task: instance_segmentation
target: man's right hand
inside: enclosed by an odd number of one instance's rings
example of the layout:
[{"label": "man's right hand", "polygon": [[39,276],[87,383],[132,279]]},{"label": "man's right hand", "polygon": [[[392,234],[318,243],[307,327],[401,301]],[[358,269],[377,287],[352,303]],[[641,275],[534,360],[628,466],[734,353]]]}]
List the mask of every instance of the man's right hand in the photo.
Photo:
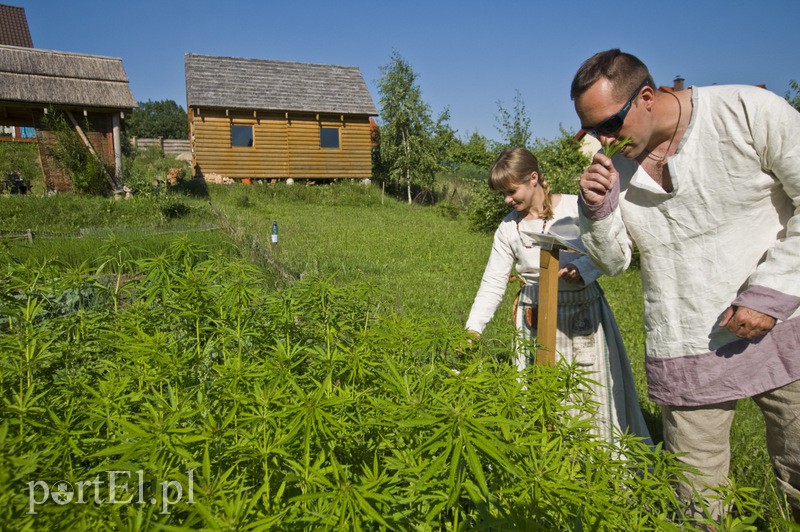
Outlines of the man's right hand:
[{"label": "man's right hand", "polygon": [[614,183],[618,178],[618,174],[610,158],[601,153],[597,153],[594,157],[591,165],[586,168],[580,178],[580,185],[581,193],[586,204],[591,205],[600,205],[604,200],[606,195]]}]

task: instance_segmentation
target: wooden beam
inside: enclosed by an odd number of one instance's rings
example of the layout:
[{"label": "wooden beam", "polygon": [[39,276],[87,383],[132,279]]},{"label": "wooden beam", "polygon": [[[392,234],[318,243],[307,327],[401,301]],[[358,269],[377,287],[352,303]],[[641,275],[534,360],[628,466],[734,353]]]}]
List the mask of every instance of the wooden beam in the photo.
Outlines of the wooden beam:
[{"label": "wooden beam", "polygon": [[66,112],[80,138],[88,148],[90,152],[99,162],[105,176],[112,188],[113,191],[119,188],[107,171],[104,163],[93,147],[87,136],[85,134],[77,121],[74,117],[71,111],[67,110]]}]

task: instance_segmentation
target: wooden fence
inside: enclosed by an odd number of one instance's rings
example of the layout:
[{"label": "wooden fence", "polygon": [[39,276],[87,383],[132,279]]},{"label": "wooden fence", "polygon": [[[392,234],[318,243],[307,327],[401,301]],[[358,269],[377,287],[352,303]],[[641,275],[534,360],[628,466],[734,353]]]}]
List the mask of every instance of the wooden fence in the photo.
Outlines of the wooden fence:
[{"label": "wooden fence", "polygon": [[175,139],[153,138],[145,138],[131,137],[131,143],[134,147],[139,149],[156,148],[160,149],[166,155],[173,156],[177,156],[181,154],[191,152],[190,143],[188,139],[179,140]]}]

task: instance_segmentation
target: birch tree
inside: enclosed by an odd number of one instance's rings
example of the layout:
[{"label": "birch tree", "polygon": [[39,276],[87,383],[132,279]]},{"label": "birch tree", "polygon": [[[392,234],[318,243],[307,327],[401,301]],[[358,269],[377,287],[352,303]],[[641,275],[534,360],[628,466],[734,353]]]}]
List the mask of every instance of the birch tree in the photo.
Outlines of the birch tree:
[{"label": "birch tree", "polygon": [[416,185],[425,188],[431,188],[438,165],[432,139],[433,124],[430,108],[422,99],[420,86],[416,83],[417,76],[407,61],[395,50],[392,54],[389,64],[381,67],[382,77],[378,82],[381,110],[381,159],[387,169],[391,181],[400,185],[405,185],[409,204],[412,202],[412,186]]},{"label": "birch tree", "polygon": [[501,148],[521,147],[528,148],[528,143],[532,136],[531,129],[531,120],[527,113],[524,101],[519,91],[517,90],[514,97],[512,110],[507,110],[502,101],[497,102],[498,110],[498,114],[496,118],[496,126],[502,137]]}]

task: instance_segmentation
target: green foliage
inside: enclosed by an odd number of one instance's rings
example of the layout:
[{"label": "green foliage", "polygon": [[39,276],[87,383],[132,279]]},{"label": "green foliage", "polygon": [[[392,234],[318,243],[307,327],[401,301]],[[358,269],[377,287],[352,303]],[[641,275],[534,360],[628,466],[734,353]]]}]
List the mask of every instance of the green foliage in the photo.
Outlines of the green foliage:
[{"label": "green foliage", "polygon": [[[414,315],[399,316],[381,309],[379,292],[360,284],[340,286],[328,279],[310,278],[277,292],[265,292],[262,274],[250,265],[178,241],[160,256],[134,261],[125,249],[110,245],[97,261],[68,269],[49,261],[35,269],[7,259],[0,275],[0,396],[0,521],[19,529],[238,529],[541,530],[691,530],[669,480],[683,471],[674,458],[624,435],[613,445],[590,435],[585,377],[573,367],[533,367],[520,374],[508,359],[511,335],[502,344],[468,343],[463,330]],[[104,483],[89,486],[85,504],[38,503],[30,514],[29,483],[86,482],[99,476]],[[112,504],[107,471],[129,471],[128,491],[116,494],[118,501],[137,496],[137,471],[144,472],[145,503]],[[744,511],[727,526],[742,530],[757,510],[745,489],[721,493]],[[182,483],[183,498],[164,512],[157,483],[168,480]]]},{"label": "green foliage", "polygon": [[509,207],[505,203],[502,194],[489,188],[485,183],[477,187],[469,209],[469,218],[471,226],[475,231],[492,234],[495,231],[502,220],[509,212]]},{"label": "green foliage", "polygon": [[539,162],[542,173],[546,178],[553,192],[571,194],[579,194],[579,178],[583,171],[591,163],[591,158],[581,151],[581,143],[574,139],[575,134],[570,131],[560,128],[561,135],[549,141],[539,139],[535,142],[533,150]]},{"label": "green foliage", "polygon": [[786,100],[797,110],[800,111],[800,84],[795,80],[790,80],[790,90],[786,92],[785,96]]},{"label": "green foliage", "polygon": [[171,157],[166,157],[157,149],[138,150],[132,156],[124,158],[124,184],[130,188],[135,195],[156,196],[165,194],[168,189],[167,177],[170,169],[176,168],[180,170],[182,179],[191,174],[190,166],[188,162],[175,159]]},{"label": "green foliage", "polygon": [[397,51],[393,51],[389,64],[381,67],[382,76],[378,83],[381,108],[380,114],[384,123],[381,128],[381,142],[380,155],[383,163],[387,169],[390,181],[405,186],[408,203],[412,203],[412,187],[416,185],[429,190],[439,166],[433,138],[434,125],[428,104],[422,100],[420,87],[416,82],[416,75],[411,66]]},{"label": "green foliage", "polygon": [[128,135],[138,137],[149,138],[188,139],[188,120],[186,111],[173,100],[163,100],[155,101],[149,100],[145,102],[138,102],[138,107],[133,110],[130,117],[126,119],[126,130]]},{"label": "green foliage", "polygon": [[[76,132],[67,121],[63,113],[50,108],[48,113],[44,115],[43,124],[52,133],[54,142],[46,142],[45,148],[53,160],[69,175],[73,188],[76,192],[93,195],[104,195],[109,193],[111,189],[108,178],[112,173],[89,149],[82,141]],[[92,130],[87,119],[82,126],[83,131],[87,133]]]},{"label": "green foliage", "polygon": [[[574,139],[574,134],[561,128],[561,136],[549,141],[537,139],[534,146],[533,151],[539,161],[540,169],[554,193],[577,194],[579,190],[578,180],[583,170],[590,162],[590,158],[580,150],[580,143]],[[503,202],[503,197],[499,192],[491,190],[485,184],[476,190],[469,211],[469,218],[473,229],[487,233],[492,233],[509,211],[508,206]]]},{"label": "green foliage", "polygon": [[468,164],[474,167],[481,168],[483,173],[482,179],[485,179],[489,169],[493,164],[499,154],[499,152],[490,140],[475,131],[466,140],[460,141],[453,146],[451,150],[451,160],[455,163]]},{"label": "green foliage", "polygon": [[439,159],[439,163],[442,164],[452,161],[452,154],[459,143],[456,132],[449,124],[450,116],[449,108],[445,108],[440,114],[432,128],[432,144],[434,152]]},{"label": "green foliage", "polygon": [[612,142],[606,142],[602,143],[602,149],[604,154],[609,158],[620,152],[626,145],[630,143],[631,139],[630,137],[622,137],[624,138],[617,139]]},{"label": "green foliage", "polygon": [[527,113],[524,101],[519,91],[517,90],[514,97],[512,110],[506,109],[502,101],[497,101],[498,113],[496,120],[497,129],[501,135],[502,139],[498,150],[515,147],[528,147],[528,143],[532,136],[531,129],[531,120]]},{"label": "green foliage", "polygon": [[[204,266],[192,277],[180,282],[186,291],[193,285],[201,296],[203,287],[211,283],[215,291],[203,308],[216,308],[213,327],[218,333],[231,315],[237,315],[229,306],[217,305],[216,299],[231,278],[226,270],[241,263],[230,258],[246,254],[250,248],[244,245],[259,238],[269,240],[269,230],[272,220],[279,220],[281,235],[280,245],[272,247],[272,258],[296,279],[303,278],[314,285],[318,278],[329,279],[322,284],[332,285],[331,275],[338,279],[360,279],[377,287],[372,295],[360,293],[356,287],[333,287],[345,296],[332,300],[337,306],[356,292],[355,299],[365,298],[374,304],[372,315],[380,321],[400,322],[401,317],[393,317],[392,309],[402,309],[405,314],[402,341],[408,351],[417,349],[419,345],[449,338],[449,330],[460,342],[462,326],[487,259],[491,244],[490,236],[469,231],[463,221],[443,218],[437,210],[415,206],[411,209],[391,198],[383,205],[379,188],[347,182],[321,186],[260,186],[246,187],[210,185],[206,188],[216,208],[225,213],[233,229],[246,235],[250,240],[243,239],[237,250],[217,231],[188,233],[187,238],[194,242],[201,241],[210,249],[224,249],[225,254],[210,260],[217,266]],[[138,375],[148,375],[150,379],[171,379],[185,368],[181,346],[196,330],[188,325],[195,313],[184,314],[193,303],[158,305],[167,319],[154,318],[148,311],[138,314],[134,301],[135,291],[128,293],[127,288],[139,290],[144,286],[127,282],[141,283],[146,275],[152,284],[160,274],[165,280],[175,274],[161,274],[152,270],[184,271],[194,270],[197,263],[211,259],[211,254],[179,241],[173,244],[163,238],[125,238],[104,244],[93,237],[58,241],[36,238],[32,244],[13,244],[14,253],[25,252],[26,265],[21,267],[16,259],[0,253],[0,278],[0,361],[12,359],[19,351],[7,349],[9,338],[4,320],[9,310],[8,301],[15,299],[19,285],[4,281],[12,271],[27,269],[16,277],[39,278],[40,295],[54,304],[58,314],[47,318],[47,325],[41,321],[36,326],[58,331],[71,331],[69,351],[58,351],[55,361],[70,359],[71,369],[52,381],[45,373],[34,373],[39,393],[45,393],[32,407],[33,421],[39,422],[43,413],[34,409],[53,404],[53,412],[64,420],[63,407],[90,404],[85,397],[64,403],[61,398],[73,392],[84,395],[90,394],[81,384],[80,375],[91,375],[91,383],[108,380],[103,389],[120,391],[120,401],[106,400],[115,414],[139,427],[144,416],[141,412],[152,404],[165,421],[171,414],[154,394],[144,404],[139,398],[128,403],[126,394],[141,395]],[[0,521],[9,529],[27,529],[84,529],[83,523],[73,525],[79,518],[96,525],[96,529],[156,529],[155,520],[161,519],[167,529],[171,523],[195,529],[204,527],[196,521],[185,521],[185,510],[198,509],[209,523],[205,528],[266,528],[265,520],[270,520],[272,529],[293,530],[324,527],[308,523],[318,515],[309,513],[302,524],[288,520],[276,505],[269,507],[274,511],[263,521],[240,516],[252,510],[263,497],[261,476],[243,474],[252,470],[253,456],[236,442],[246,422],[241,407],[230,399],[228,408],[220,403],[239,394],[240,389],[235,393],[215,395],[213,409],[202,406],[199,415],[180,418],[188,434],[206,436],[210,430],[218,445],[228,450],[219,454],[211,445],[206,461],[204,448],[200,456],[215,474],[215,482],[203,490],[204,497],[215,502],[212,510],[186,505],[181,509],[173,508],[173,516],[158,515],[161,506],[144,504],[97,505],[92,503],[55,508],[55,503],[49,502],[48,515],[25,516],[21,521],[6,518],[14,509],[8,497],[27,498],[27,484],[56,453],[47,450],[53,440],[40,437],[24,442],[9,443],[14,431],[4,431],[0,420]],[[138,198],[128,201],[113,202],[97,197],[60,195],[52,197],[7,197],[0,201],[0,218],[8,229],[39,227],[46,229],[62,219],[68,228],[96,225],[144,227],[170,225],[158,212],[159,199]],[[733,456],[731,473],[738,485],[756,488],[738,488],[744,499],[738,499],[737,505],[756,495],[766,510],[751,512],[745,504],[742,512],[731,516],[730,521],[715,526],[715,530],[787,530],[782,518],[786,518],[787,507],[775,487],[770,464],[766,457],[761,414],[749,401],[740,401],[732,437]],[[637,387],[651,431],[656,441],[660,440],[659,407],[647,400],[643,365],[645,340],[642,319],[642,302],[639,272],[634,270],[614,278],[602,278],[601,282],[619,323],[637,380]],[[455,368],[465,373],[464,367],[476,360],[484,368],[503,363],[510,353],[509,341],[514,332],[509,319],[513,292],[509,291],[496,316],[485,332],[480,344],[468,348],[457,362],[440,367],[442,372]],[[121,316],[108,319],[97,311],[114,306],[114,292],[119,313],[125,313],[125,322],[141,324],[146,333],[140,339],[164,340],[169,349],[151,348],[151,354],[128,360],[126,341],[117,341],[107,353],[107,344],[96,340],[100,332],[111,330],[129,331],[131,326],[120,327]],[[316,317],[305,322],[303,315],[310,308],[289,296],[290,292],[264,292],[265,288],[274,284],[271,279],[275,272],[265,268],[258,276],[259,300],[278,295],[295,302],[296,314],[286,313],[280,323],[297,327],[300,335],[310,322],[317,323]],[[577,524],[555,528],[566,530],[588,529],[597,530],[635,530],[637,526],[645,530],[693,530],[689,523],[662,523],[657,526],[644,525],[632,518],[630,522],[612,521],[613,516],[595,525]],[[217,218],[208,205],[207,194],[200,197],[183,196],[181,200],[192,206],[191,215],[178,221],[180,228],[191,223],[203,224]],[[173,469],[185,475],[185,466],[177,457],[186,447],[193,457],[199,443],[182,445],[167,432],[162,437],[166,445],[175,449],[168,472],[147,478],[150,487],[157,480],[171,478]],[[88,447],[106,449],[109,441],[100,431],[81,436],[76,430],[75,436],[60,441],[61,449],[73,444],[83,451]],[[82,455],[72,454],[79,468],[69,477],[79,480],[91,480],[97,472],[107,482],[104,472],[110,467],[105,463],[97,466],[90,476],[84,473],[99,457],[87,459]],[[13,391],[3,384],[10,374],[6,372],[7,362],[0,362],[0,418],[14,412],[3,399]],[[547,472],[558,462],[547,463],[548,457],[558,460],[561,455],[542,452],[541,456],[545,488],[562,479]],[[184,387],[177,398],[181,408],[201,405],[200,400],[211,395],[204,391],[191,396]],[[410,385],[420,388],[417,370],[424,374],[433,366],[427,364],[419,368],[415,365],[407,370]],[[244,364],[238,372],[249,386],[262,382],[260,375],[247,373],[253,365]],[[422,521],[397,527],[419,530],[452,528],[451,521],[439,527]],[[515,486],[527,485],[532,490],[543,482],[542,478],[521,476]],[[183,296],[174,292],[176,280],[158,284],[168,288],[166,302],[178,300]],[[608,495],[602,491],[598,498],[590,498],[586,491],[573,492],[601,506]],[[278,493],[286,493],[294,479],[283,488],[272,486],[268,499],[279,500]],[[200,501],[200,469],[195,471],[195,500]],[[287,462],[281,456],[270,455],[269,467]],[[239,204],[244,191],[250,198],[250,208],[243,209]],[[245,328],[249,332],[262,327],[259,316]],[[34,265],[32,257],[60,257],[57,264],[40,259]],[[370,410],[360,408],[355,419],[368,419]],[[133,448],[142,445],[140,435],[126,441]],[[170,266],[160,266],[161,260],[156,260],[166,250]],[[211,269],[219,272],[213,283],[204,282]],[[97,274],[104,289],[95,288],[90,281]],[[264,364],[272,356],[260,352],[255,357]],[[87,411],[78,407],[78,430]],[[575,510],[574,500],[568,498],[564,512]],[[120,465],[121,470],[135,470],[137,462]],[[198,419],[208,422],[210,429],[197,429]],[[147,467],[155,467],[167,460],[160,456]],[[483,528],[511,529],[496,522]],[[310,297],[320,299],[320,290],[309,290]],[[188,375],[200,374],[202,368],[193,366]],[[463,529],[470,528],[472,521],[459,520]],[[296,367],[305,368],[309,359],[303,357]],[[436,350],[445,361],[448,349]],[[363,524],[362,528],[379,529],[380,525]],[[662,479],[660,471],[668,473],[667,469],[656,469],[654,475]],[[279,319],[275,318],[264,327],[273,328]],[[419,499],[433,500],[426,490]],[[246,346],[252,351],[260,336]],[[240,393],[252,401],[254,395],[247,396],[249,387]],[[112,262],[98,272],[98,266],[108,260]],[[99,352],[98,358],[87,357],[85,353]],[[388,342],[395,342],[397,337],[387,333]],[[137,365],[136,373],[126,373],[127,369]],[[137,344],[132,344],[131,353],[142,348]],[[496,496],[506,501],[512,500],[500,493]],[[321,345],[316,341],[308,341],[310,347]],[[53,462],[48,467],[59,469],[59,463]],[[517,528],[537,529],[536,525],[523,526]],[[66,344],[62,339],[57,339],[57,347]],[[309,205],[313,208],[314,216],[308,216]],[[362,476],[352,480],[360,486]],[[57,518],[49,512],[63,511]],[[436,316],[435,323],[423,316]],[[636,505],[640,499],[631,499],[629,504]],[[236,450],[242,450],[243,454],[232,457]],[[183,320],[178,327],[174,323],[179,317]],[[518,510],[535,507],[523,504]],[[90,256],[98,259],[83,264]],[[108,272],[122,272],[121,276],[108,274]],[[227,384],[218,384],[216,393]],[[539,491],[543,498],[551,492]],[[552,492],[557,497],[563,497],[562,492]],[[356,524],[341,528],[356,529]],[[462,387],[460,382],[447,386]],[[344,381],[340,379],[335,385],[340,387]],[[350,466],[350,471],[364,471]],[[73,321],[62,321],[69,315]],[[451,399],[449,391],[442,396]],[[130,247],[126,242],[133,242],[136,247]],[[485,397],[496,399],[490,392]],[[265,409],[273,411],[273,403]],[[116,460],[110,453],[107,460]],[[422,347],[416,352],[427,353]],[[47,418],[48,427],[54,420]],[[348,339],[342,345],[351,346]],[[324,329],[316,324],[314,330]],[[353,321],[361,314],[354,313]],[[45,428],[35,426],[38,432]]]}]

